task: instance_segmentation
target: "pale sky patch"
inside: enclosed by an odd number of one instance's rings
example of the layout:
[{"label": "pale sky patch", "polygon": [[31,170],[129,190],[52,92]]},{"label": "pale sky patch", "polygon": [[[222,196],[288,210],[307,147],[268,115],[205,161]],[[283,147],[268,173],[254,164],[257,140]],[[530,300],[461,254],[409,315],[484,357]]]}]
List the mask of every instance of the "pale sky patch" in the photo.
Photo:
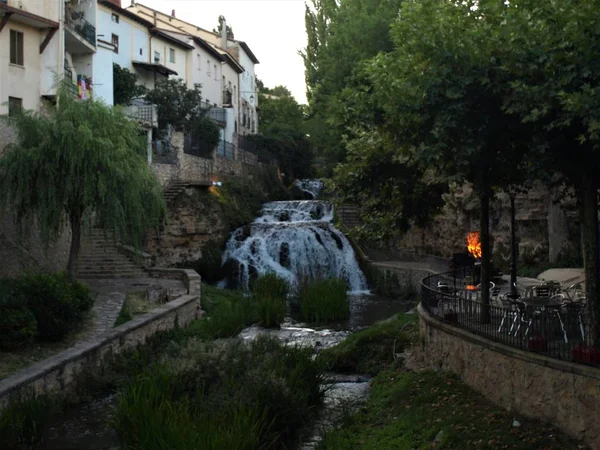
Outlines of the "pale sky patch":
[{"label": "pale sky patch", "polygon": [[[136,2],[168,14],[174,9],[176,17],[210,31],[218,26],[218,15],[224,15],[228,24],[232,27],[235,38],[246,42],[260,62],[256,67],[256,75],[269,87],[283,85],[289,88],[299,103],[306,103],[306,92],[303,61],[298,52],[306,47],[306,37],[304,24],[305,0],[136,0]],[[130,0],[121,0],[124,8],[130,5]]]}]

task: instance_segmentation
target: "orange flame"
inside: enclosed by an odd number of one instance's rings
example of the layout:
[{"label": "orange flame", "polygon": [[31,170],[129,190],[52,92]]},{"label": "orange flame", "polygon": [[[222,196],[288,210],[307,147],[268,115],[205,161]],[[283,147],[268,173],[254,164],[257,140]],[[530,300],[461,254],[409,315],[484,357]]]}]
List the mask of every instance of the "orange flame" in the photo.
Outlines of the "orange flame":
[{"label": "orange flame", "polygon": [[480,234],[478,231],[474,231],[467,234],[466,240],[467,244],[467,248],[470,254],[477,259],[481,258],[482,254],[480,238]]}]

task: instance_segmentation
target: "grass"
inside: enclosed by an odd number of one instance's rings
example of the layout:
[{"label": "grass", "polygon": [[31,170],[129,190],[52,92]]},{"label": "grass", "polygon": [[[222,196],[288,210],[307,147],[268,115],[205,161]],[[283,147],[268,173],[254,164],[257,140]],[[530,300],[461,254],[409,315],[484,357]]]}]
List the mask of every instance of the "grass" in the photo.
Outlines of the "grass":
[{"label": "grass", "polygon": [[323,323],[331,321],[347,319],[350,314],[350,309],[347,294],[347,286],[344,280],[331,278],[329,279],[320,279],[308,281],[300,287],[298,294],[298,298],[301,316],[303,320],[316,323]]},{"label": "grass", "polygon": [[114,327],[118,326],[131,320],[136,316],[150,311],[158,305],[156,305],[149,302],[145,299],[145,293],[142,291],[135,291],[131,292],[128,292],[118,316],[115,322]]},{"label": "grass", "polygon": [[[434,448],[455,450],[480,449],[549,449],[564,450],[582,448],[574,441],[553,427],[515,415],[497,407],[450,374],[429,372],[417,372],[383,371],[374,379],[367,404],[362,410],[343,419],[340,427],[327,433],[318,447],[319,450],[405,450]],[[514,418],[521,423],[521,427],[512,427]]]},{"label": "grass", "polygon": [[257,306],[257,311],[260,322],[264,327],[271,328],[276,328],[283,322],[286,310],[286,303],[289,286],[287,281],[273,273],[269,273],[259,277],[253,282],[251,287]]},{"label": "grass", "polygon": [[323,376],[320,366],[312,359],[310,350],[283,346],[271,338],[260,338],[249,345],[233,341],[217,346],[190,340],[134,377],[120,390],[114,421],[114,426],[121,435],[125,449],[172,450],[200,448],[205,449],[260,449],[280,448],[290,443],[323,400],[321,384]]},{"label": "grass", "polygon": [[318,357],[330,371],[345,373],[357,373],[374,375],[393,364],[396,358],[396,354],[401,353],[411,341],[417,325],[417,315],[405,314],[399,314],[393,318],[376,324],[361,331],[352,334],[340,344],[322,351]]},{"label": "grass", "polygon": [[56,403],[49,397],[43,396],[25,398],[12,403],[0,413],[0,442],[2,442],[3,448],[12,449],[25,449],[34,448],[36,444],[40,441],[45,427],[49,422],[51,418],[57,411]]}]

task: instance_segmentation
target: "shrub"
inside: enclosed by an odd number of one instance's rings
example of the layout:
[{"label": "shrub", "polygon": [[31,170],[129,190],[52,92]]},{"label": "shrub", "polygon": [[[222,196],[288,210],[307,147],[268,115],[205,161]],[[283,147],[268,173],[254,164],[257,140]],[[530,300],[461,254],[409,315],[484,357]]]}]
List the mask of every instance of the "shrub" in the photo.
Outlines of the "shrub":
[{"label": "shrub", "polygon": [[73,330],[80,324],[86,312],[90,310],[93,305],[93,300],[90,288],[77,281],[72,281],[64,272],[48,275],[43,274],[29,275],[18,279],[18,289],[21,296],[26,299],[27,305],[37,320],[38,334],[39,339],[54,341],[60,339]]},{"label": "shrub", "polygon": [[258,316],[263,326],[268,328],[277,327],[284,319],[286,308],[286,300],[289,289],[287,281],[273,273],[268,273],[257,278],[251,285],[254,297],[257,303],[258,312]]},{"label": "shrub", "polygon": [[212,450],[229,449],[286,448],[323,400],[323,373],[320,365],[311,358],[312,350],[285,346],[270,338],[260,338],[249,345],[237,342],[229,342],[217,348],[194,342],[169,359],[154,365],[149,371],[131,379],[119,394],[113,424],[123,440],[124,448],[150,450],[168,448],[174,450],[201,449]]},{"label": "shrub", "polygon": [[0,298],[0,348],[9,350],[28,346],[33,341],[37,334],[37,321],[33,314],[25,304],[12,303]]},{"label": "shrub", "polygon": [[347,286],[345,280],[331,278],[329,279],[321,279],[310,281],[301,286],[298,295],[302,319],[309,322],[314,322],[321,323],[330,321],[347,319],[350,315],[350,311],[347,293]]}]

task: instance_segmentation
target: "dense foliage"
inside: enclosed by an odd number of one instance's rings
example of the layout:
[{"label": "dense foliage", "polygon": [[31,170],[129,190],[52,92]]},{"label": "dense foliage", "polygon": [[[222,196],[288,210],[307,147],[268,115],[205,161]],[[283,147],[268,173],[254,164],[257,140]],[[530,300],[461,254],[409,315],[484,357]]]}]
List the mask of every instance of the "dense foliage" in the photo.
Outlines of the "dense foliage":
[{"label": "dense foliage", "polygon": [[93,218],[95,226],[102,227],[108,232],[113,232],[117,239],[139,247],[147,229],[158,226],[165,212],[165,206],[160,185],[147,163],[145,143],[135,123],[127,119],[119,109],[109,107],[99,102],[76,100],[68,90],[62,87],[59,91],[57,106],[50,106],[45,112],[23,111],[8,119],[16,131],[17,142],[9,145],[0,159],[0,205],[14,214],[18,224],[38,223],[43,241],[47,243],[58,237],[68,225],[72,236],[67,270],[70,276],[74,277],[82,229]]},{"label": "dense foliage", "polygon": [[269,89],[260,83],[259,87],[260,123],[260,133],[249,138],[255,143],[258,150],[278,160],[280,171],[287,175],[285,179],[306,178],[313,175],[313,148],[307,136],[307,128],[303,106],[298,104],[288,89],[283,86],[277,86]]},{"label": "dense foliage", "polygon": [[193,341],[180,348],[162,363],[153,364],[148,371],[135,377],[120,391],[114,419],[114,424],[127,449],[231,449],[250,450],[260,448],[269,449],[287,446],[310,417],[313,409],[321,403],[323,396],[321,385],[322,373],[318,365],[311,358],[311,350],[283,346],[272,339],[260,338],[249,345],[241,343],[230,343],[217,348]]},{"label": "dense foliage", "polygon": [[255,302],[257,303],[258,315],[262,326],[269,328],[278,327],[283,321],[285,315],[287,298],[289,286],[286,280],[273,273],[267,273],[256,278],[251,284],[251,288]]},{"label": "dense foliage", "polygon": [[72,281],[66,273],[42,274],[28,275],[13,279],[0,279],[0,313],[0,348],[10,349],[19,346],[28,346],[34,337],[44,341],[55,341],[61,339],[69,333],[77,329],[81,324],[86,314],[93,307],[93,298],[90,289],[85,285],[77,281]]},{"label": "dense foliage", "polygon": [[113,62],[113,101],[115,105],[130,105],[132,100],[136,98],[143,97],[147,92],[147,88],[145,86],[137,84],[139,78],[137,74],[128,70]]}]

